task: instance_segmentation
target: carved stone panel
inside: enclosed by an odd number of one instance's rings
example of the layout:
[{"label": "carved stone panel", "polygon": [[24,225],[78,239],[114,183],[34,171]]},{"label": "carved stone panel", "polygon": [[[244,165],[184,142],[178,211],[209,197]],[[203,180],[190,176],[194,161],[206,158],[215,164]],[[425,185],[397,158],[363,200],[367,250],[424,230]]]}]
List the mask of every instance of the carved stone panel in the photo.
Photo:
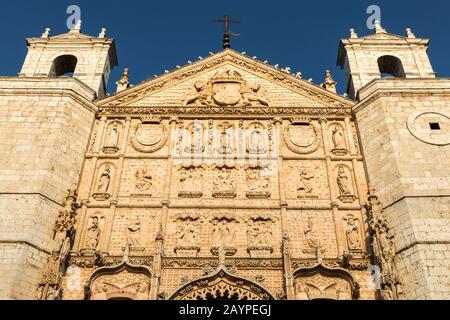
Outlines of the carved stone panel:
[{"label": "carved stone panel", "polygon": [[309,154],[313,153],[318,150],[320,146],[322,141],[320,127],[317,125],[312,123],[307,120],[294,120],[292,124],[288,126],[284,129],[283,138],[285,144],[289,150],[295,153],[300,154]]},{"label": "carved stone panel", "polygon": [[111,300],[118,299],[141,300],[148,300],[150,291],[150,280],[147,275],[131,273],[125,270],[118,274],[104,275],[97,278],[93,283],[91,287],[91,300]]}]

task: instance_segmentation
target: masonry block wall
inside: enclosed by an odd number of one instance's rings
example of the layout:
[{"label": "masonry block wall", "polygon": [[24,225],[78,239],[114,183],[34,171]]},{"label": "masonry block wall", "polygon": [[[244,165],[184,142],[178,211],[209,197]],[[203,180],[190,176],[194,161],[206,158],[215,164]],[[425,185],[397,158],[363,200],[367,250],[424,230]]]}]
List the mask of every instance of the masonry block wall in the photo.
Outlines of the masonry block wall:
[{"label": "masonry block wall", "polygon": [[64,202],[68,189],[73,188],[78,182],[96,110],[95,105],[91,103],[95,96],[94,91],[76,79],[66,78],[10,78],[0,78],[0,145],[3,155],[0,160],[0,275],[2,282],[0,289],[0,299],[34,299],[40,274],[44,268],[53,244],[53,229],[56,217]]},{"label": "masonry block wall", "polygon": [[372,81],[359,92],[360,102],[354,109],[369,179],[379,194],[394,237],[397,253],[397,267],[403,282],[404,298],[409,299],[449,299],[450,285],[449,265],[450,261],[450,117],[449,109],[450,99],[450,79],[385,79]]}]

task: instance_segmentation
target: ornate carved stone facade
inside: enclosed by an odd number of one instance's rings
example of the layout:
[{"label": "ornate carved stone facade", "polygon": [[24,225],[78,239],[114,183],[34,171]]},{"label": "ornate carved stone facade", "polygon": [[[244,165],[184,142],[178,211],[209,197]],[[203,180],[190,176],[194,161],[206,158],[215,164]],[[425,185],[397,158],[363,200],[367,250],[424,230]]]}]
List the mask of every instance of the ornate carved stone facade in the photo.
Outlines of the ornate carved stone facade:
[{"label": "ornate carved stone facade", "polygon": [[[366,145],[370,145],[356,124],[352,109],[363,108],[357,102],[336,94],[336,85],[329,71],[322,88],[280,69],[227,49],[208,58],[135,86],[130,86],[128,69],[121,77],[116,94],[93,101],[91,107],[98,112],[89,127],[90,137],[78,151],[83,156],[76,196],[72,192],[56,221],[53,237],[46,248],[51,255],[47,263],[43,262],[41,280],[35,285],[38,299],[135,299],[139,300],[234,299],[261,300],[279,299],[300,300],[327,299],[388,299],[411,298],[404,293],[405,282],[399,270],[403,263],[396,261],[398,246],[391,231],[395,226],[395,220],[385,218],[382,207],[373,191],[369,191],[365,167]],[[79,34],[74,38],[61,36],[47,40],[67,44],[96,39]],[[411,130],[423,140],[429,140],[415,124],[424,117],[411,118]],[[377,290],[377,269],[380,275],[380,286]]]}]

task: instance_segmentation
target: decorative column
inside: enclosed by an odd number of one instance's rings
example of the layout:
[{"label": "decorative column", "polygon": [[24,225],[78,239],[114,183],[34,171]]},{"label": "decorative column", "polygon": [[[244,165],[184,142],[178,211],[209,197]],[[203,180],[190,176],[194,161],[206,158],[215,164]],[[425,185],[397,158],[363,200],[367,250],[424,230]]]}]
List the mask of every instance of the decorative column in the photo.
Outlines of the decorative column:
[{"label": "decorative column", "polygon": [[339,206],[338,204],[334,186],[335,184],[334,178],[335,174],[333,168],[332,161],[330,153],[328,146],[329,146],[328,141],[328,131],[327,126],[328,120],[325,118],[320,118],[319,122],[321,126],[322,136],[324,148],[324,152],[326,159],[326,164],[330,195],[330,202],[332,209],[332,213],[333,221],[335,228],[336,242],[338,253],[341,247],[336,220],[337,215],[338,217]]},{"label": "decorative column", "polygon": [[280,207],[281,220],[282,234],[286,233],[289,234],[287,226],[287,211],[288,203],[287,205],[286,195],[285,184],[283,180],[284,175],[283,164],[283,155],[281,154],[282,136],[281,132],[282,128],[281,127],[283,121],[281,118],[277,118],[272,121],[275,125],[276,131],[278,135],[278,160],[277,158],[278,166],[278,185],[279,189]]}]

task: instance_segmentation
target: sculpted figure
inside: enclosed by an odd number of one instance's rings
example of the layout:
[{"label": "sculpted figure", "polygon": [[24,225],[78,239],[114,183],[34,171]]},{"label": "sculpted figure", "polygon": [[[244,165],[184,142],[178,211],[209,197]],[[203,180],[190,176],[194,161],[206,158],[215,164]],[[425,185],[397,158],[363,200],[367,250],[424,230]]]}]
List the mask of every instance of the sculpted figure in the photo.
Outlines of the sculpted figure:
[{"label": "sculpted figure", "polygon": [[270,183],[270,179],[267,177],[263,177],[260,170],[249,170],[247,173],[247,178],[249,191],[257,191],[255,192],[267,191],[269,187]]},{"label": "sculpted figure", "polygon": [[357,250],[361,249],[361,245],[359,237],[360,232],[359,228],[356,224],[354,219],[352,218],[348,218],[347,223],[346,234],[348,246],[349,250]]},{"label": "sculpted figure", "polygon": [[140,191],[148,191],[152,186],[152,176],[147,168],[143,168],[138,170],[135,175],[137,180],[136,185],[136,189]]},{"label": "sculpted figure", "polygon": [[244,107],[247,106],[252,106],[254,102],[258,102],[262,105],[267,106],[269,106],[269,101],[263,96],[265,95],[261,93],[261,86],[259,85],[252,85],[248,87],[246,85],[245,87],[242,91],[243,103]]},{"label": "sculpted figure", "polygon": [[189,221],[184,224],[185,225],[180,225],[177,234],[177,240],[179,245],[182,246],[192,246],[196,244],[197,240],[197,229],[195,224],[193,221]]},{"label": "sculpted figure", "polygon": [[234,191],[235,189],[235,184],[234,179],[230,171],[231,170],[229,170],[225,168],[221,168],[223,169],[219,171],[216,181],[214,181],[215,190],[218,191]]},{"label": "sculpted figure", "polygon": [[141,222],[138,220],[133,223],[127,228],[127,234],[128,244],[132,246],[133,247],[138,247],[138,248],[142,247],[141,240]]},{"label": "sculpted figure", "polygon": [[98,186],[98,193],[108,193],[109,188],[111,180],[111,170],[110,165],[106,165],[105,169],[100,178],[100,180]]},{"label": "sculpted figure", "polygon": [[313,231],[313,223],[312,218],[309,218],[306,230],[304,232],[307,243],[309,247],[314,249],[320,247],[320,237],[317,233]]},{"label": "sculpted figure", "polygon": [[349,186],[349,179],[347,175],[343,166],[340,166],[338,172],[337,181],[339,188],[340,194],[343,196],[347,195],[351,195],[352,193]]},{"label": "sculpted figure", "polygon": [[314,179],[314,175],[309,175],[307,171],[305,170],[304,170],[300,173],[299,184],[297,189],[300,196],[306,194],[311,195],[313,192],[312,180]]},{"label": "sculpted figure", "polygon": [[332,135],[334,146],[335,149],[345,149],[345,147],[343,141],[343,135],[341,131],[337,125],[333,130]]},{"label": "sculpted figure", "polygon": [[86,247],[90,249],[96,249],[99,243],[100,237],[100,232],[99,219],[98,217],[94,217],[92,221],[92,225],[89,228],[87,234],[86,243]]},{"label": "sculpted figure", "polygon": [[108,147],[116,147],[118,146],[119,136],[119,129],[116,122],[113,126],[110,130],[108,135],[107,146]]},{"label": "sculpted figure", "polygon": [[200,191],[202,188],[202,183],[201,178],[202,180],[203,175],[200,168],[194,169],[196,168],[193,168],[189,169],[183,169],[180,174],[180,184],[181,190],[187,192],[196,191]]},{"label": "sculpted figure", "polygon": [[191,96],[189,96],[185,102],[185,106],[188,106],[194,104],[198,104],[204,106],[208,106],[212,104],[213,104],[212,98],[213,92],[212,87],[210,83],[205,84],[200,81],[196,81],[194,85],[195,91]]}]

